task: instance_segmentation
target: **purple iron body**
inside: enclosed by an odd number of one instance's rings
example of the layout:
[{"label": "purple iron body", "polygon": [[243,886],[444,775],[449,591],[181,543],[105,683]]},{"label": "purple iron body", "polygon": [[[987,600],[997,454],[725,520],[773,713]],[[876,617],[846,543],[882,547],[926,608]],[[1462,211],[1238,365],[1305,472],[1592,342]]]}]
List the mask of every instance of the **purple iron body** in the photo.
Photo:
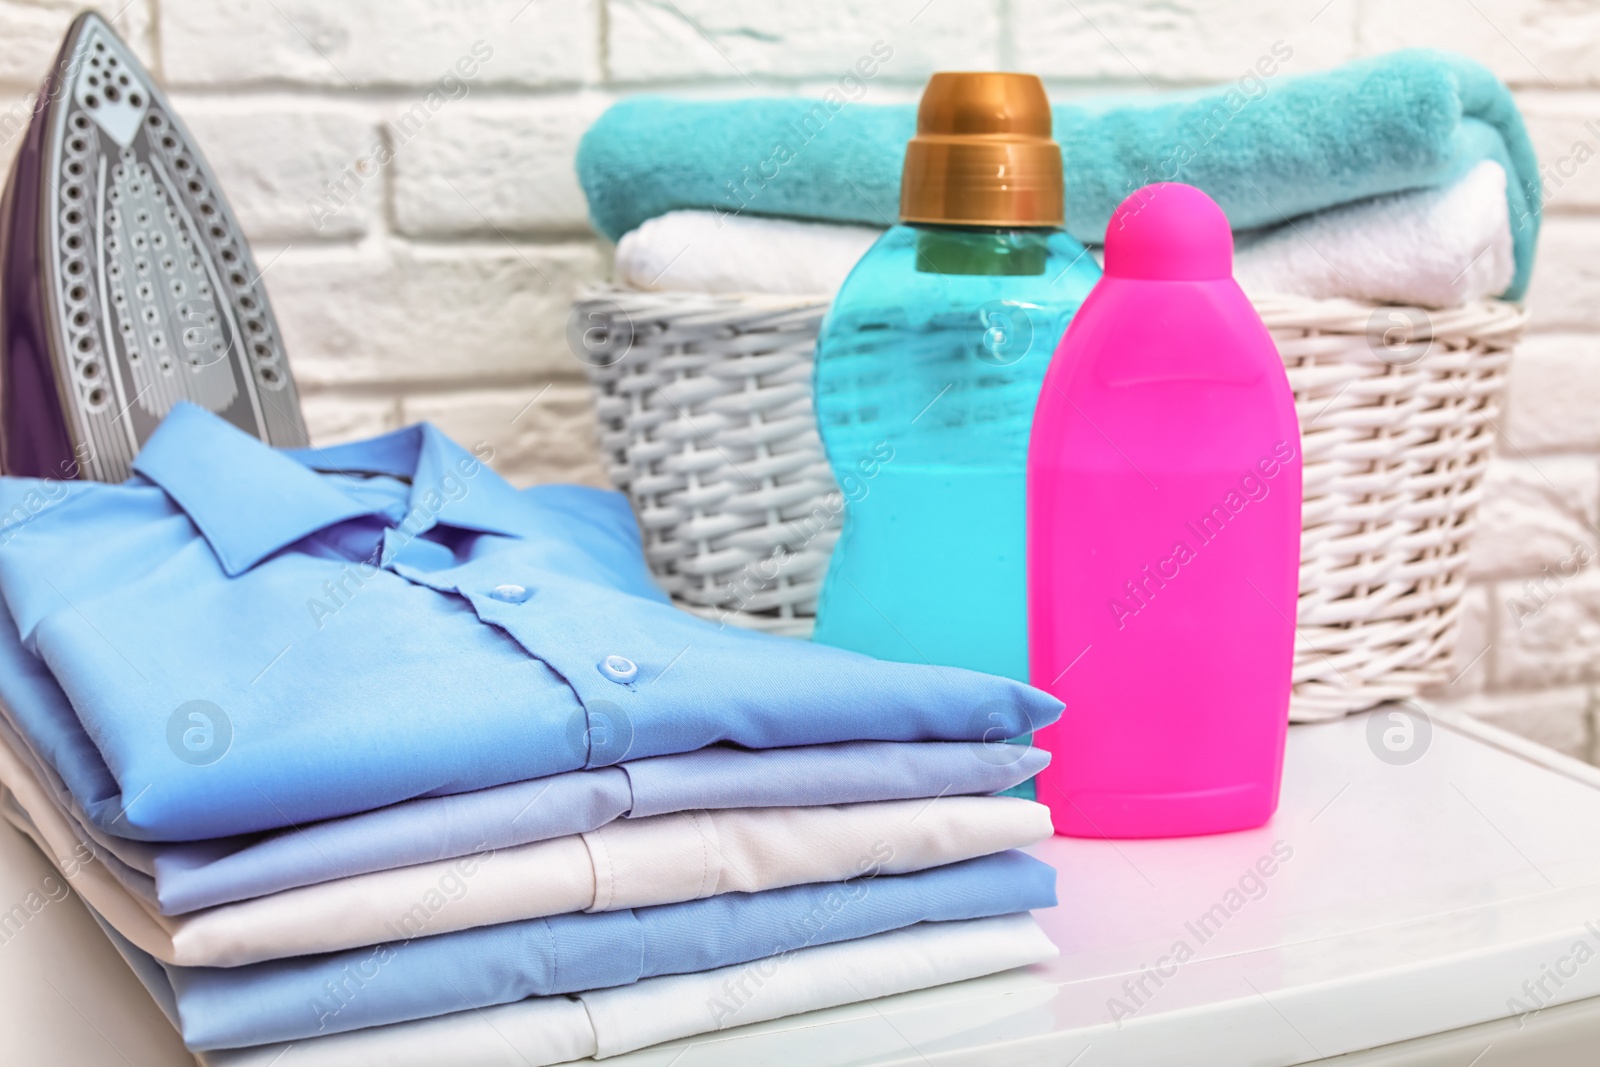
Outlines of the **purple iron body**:
[{"label": "purple iron body", "polygon": [[176,402],[190,400],[276,447],[303,446],[308,440],[276,324],[247,244],[194,140],[132,52],[100,17],[88,12],[76,18],[47,78],[0,202],[0,471],[14,475],[123,481],[140,446]]}]

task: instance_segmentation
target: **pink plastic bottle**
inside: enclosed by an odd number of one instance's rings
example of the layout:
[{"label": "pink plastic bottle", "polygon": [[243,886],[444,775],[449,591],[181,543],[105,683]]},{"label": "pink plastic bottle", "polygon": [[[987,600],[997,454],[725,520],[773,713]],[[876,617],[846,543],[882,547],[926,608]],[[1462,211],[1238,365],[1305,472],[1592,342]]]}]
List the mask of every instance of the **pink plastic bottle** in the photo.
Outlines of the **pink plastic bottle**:
[{"label": "pink plastic bottle", "polygon": [[1049,806],[1059,835],[1119,838],[1183,836],[1245,829],[1265,824],[1277,806],[1291,681],[1301,525],[1301,440],[1291,390],[1272,339],[1232,276],[1232,234],[1223,210],[1193,186],[1165,182],[1144,188],[1121,203],[1107,227],[1104,276],[1073,320],[1048,370],[1032,427],[1027,487],[1031,682],[1066,703],[1061,721],[1036,735],[1053,760],[1039,778],[1039,799]]}]

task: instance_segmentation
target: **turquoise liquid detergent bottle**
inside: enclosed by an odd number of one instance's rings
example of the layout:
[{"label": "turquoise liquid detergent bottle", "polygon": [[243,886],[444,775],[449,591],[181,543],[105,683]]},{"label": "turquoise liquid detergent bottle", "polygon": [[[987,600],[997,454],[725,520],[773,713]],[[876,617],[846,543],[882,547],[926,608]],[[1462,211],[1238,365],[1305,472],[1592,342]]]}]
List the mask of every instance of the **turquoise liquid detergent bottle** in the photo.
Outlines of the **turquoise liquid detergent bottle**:
[{"label": "turquoise liquid detergent bottle", "polygon": [[927,85],[904,163],[900,225],[888,231],[855,266],[833,304],[816,348],[815,401],[821,435],[836,479],[847,488],[843,527],[820,597],[814,640],[890,660],[959,666],[1025,681],[1029,678],[1025,546],[1025,484],[1030,427],[1045,372],[1066,325],[1101,274],[1091,256],[1064,231],[1061,159],[1042,82],[1029,74],[939,73]]}]

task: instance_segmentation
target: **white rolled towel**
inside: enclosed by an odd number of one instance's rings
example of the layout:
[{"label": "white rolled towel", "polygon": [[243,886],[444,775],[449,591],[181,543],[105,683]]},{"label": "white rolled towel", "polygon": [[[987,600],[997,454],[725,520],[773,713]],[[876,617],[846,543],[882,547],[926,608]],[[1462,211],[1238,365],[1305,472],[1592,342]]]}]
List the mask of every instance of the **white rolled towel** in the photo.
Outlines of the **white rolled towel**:
[{"label": "white rolled towel", "polygon": [[1453,185],[1380,197],[1322,211],[1239,241],[1234,274],[1247,293],[1284,293],[1316,298],[1346,298],[1374,303],[1448,308],[1496,295],[1510,286],[1515,266],[1504,170],[1494,161],[1482,161]]},{"label": "white rolled towel", "polygon": [[[1451,186],[1376,197],[1316,213],[1238,239],[1234,274],[1249,294],[1274,293],[1431,307],[1454,306],[1498,294],[1509,286],[1515,267],[1503,168],[1484,160]],[[634,288],[702,292],[832,296],[855,263],[882,231],[876,228],[697,211],[677,211],[650,220],[621,238],[616,253],[617,281]]]},{"label": "white rolled towel", "polygon": [[792,295],[834,294],[856,262],[883,232],[877,228],[686,210],[673,212],[648,220],[622,237],[616,249],[617,280],[633,288],[711,293],[754,293]]}]

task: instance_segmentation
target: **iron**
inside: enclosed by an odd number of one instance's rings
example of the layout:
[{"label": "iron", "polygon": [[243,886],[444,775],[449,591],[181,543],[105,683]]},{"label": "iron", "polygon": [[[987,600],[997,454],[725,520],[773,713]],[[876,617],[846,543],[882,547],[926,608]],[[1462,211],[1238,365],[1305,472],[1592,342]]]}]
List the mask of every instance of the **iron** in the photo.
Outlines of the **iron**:
[{"label": "iron", "polygon": [[122,481],[140,447],[175,403],[190,400],[276,447],[303,446],[308,440],[277,324],[243,233],[191,134],[132,51],[97,14],[83,13],[73,22],[35,103],[33,115],[0,199],[0,471],[13,475]]}]

